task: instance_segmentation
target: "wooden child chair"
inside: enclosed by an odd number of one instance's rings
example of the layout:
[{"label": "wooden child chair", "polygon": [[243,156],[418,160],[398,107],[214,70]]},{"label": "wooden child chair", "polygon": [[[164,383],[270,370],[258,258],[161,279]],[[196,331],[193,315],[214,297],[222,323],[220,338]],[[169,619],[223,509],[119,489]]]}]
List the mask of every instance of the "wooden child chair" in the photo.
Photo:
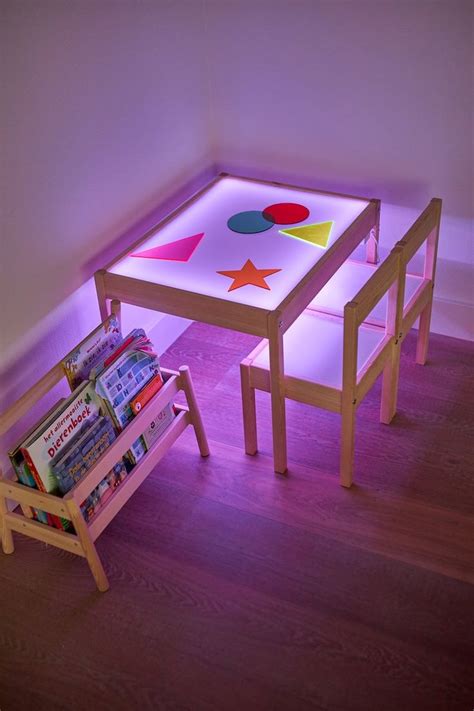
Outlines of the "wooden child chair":
[{"label": "wooden child chair", "polygon": [[[397,245],[389,256],[373,273],[369,280],[345,306],[343,318],[306,309],[284,335],[284,397],[340,413],[342,418],[340,469],[340,482],[344,487],[352,485],[355,419],[357,407],[383,370],[383,382],[380,420],[388,424],[394,416],[396,409],[405,272],[402,246]],[[255,454],[257,449],[255,389],[270,391],[268,342],[264,339],[241,364],[241,378],[245,443],[247,454]],[[388,306],[383,326],[365,323],[366,317],[387,293]]]},{"label": "wooden child chair", "polygon": [[[416,355],[416,362],[424,365],[426,361],[429,337],[438,241],[442,202],[439,198],[433,198],[399,243],[404,247],[403,261],[406,269],[408,263],[426,241],[426,247],[423,274],[406,273],[402,327],[402,339],[404,339],[418,317],[420,317]],[[309,308],[325,313],[342,316],[345,304],[351,297],[353,293],[361,288],[373,274],[376,267],[368,262],[349,259],[340,268],[310,304]],[[379,326],[383,325],[387,299],[385,295],[367,318],[367,322]]]},{"label": "wooden child chair", "polygon": [[[355,410],[382,370],[384,371],[380,420],[388,424],[395,415],[401,343],[419,316],[420,320],[415,361],[423,365],[426,361],[429,337],[442,201],[434,198],[396,246],[387,260],[378,268],[366,262],[347,260],[284,336],[285,366],[285,397],[342,413],[341,484],[351,486],[354,440]],[[267,341],[262,341],[241,365],[241,375],[246,453],[253,454],[257,451],[255,389],[270,390]],[[407,265],[426,241],[423,275],[407,273]],[[342,306],[357,288],[359,293],[348,303]]]}]

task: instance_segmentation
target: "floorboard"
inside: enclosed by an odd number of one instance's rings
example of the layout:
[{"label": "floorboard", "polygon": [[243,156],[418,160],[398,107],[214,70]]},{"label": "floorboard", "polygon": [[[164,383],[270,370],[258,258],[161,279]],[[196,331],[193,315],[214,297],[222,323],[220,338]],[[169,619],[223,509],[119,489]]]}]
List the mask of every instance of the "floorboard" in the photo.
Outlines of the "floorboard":
[{"label": "floorboard", "polygon": [[97,545],[112,586],[107,594],[96,593],[84,560],[16,534],[16,554],[0,557],[0,711],[157,709],[187,711],[282,710],[407,711],[472,709],[474,694],[471,662],[474,650],[472,619],[473,536],[474,348],[470,343],[433,335],[429,363],[424,367],[414,365],[415,338],[411,333],[404,344],[398,414],[390,427],[378,423],[380,383],[376,384],[357,413],[356,484],[349,492],[338,486],[339,416],[296,403],[288,403],[289,475],[277,477],[272,470],[269,395],[257,393],[259,452],[254,458],[244,455],[239,393],[239,362],[257,343],[252,337],[194,323],[161,358],[164,366],[190,365],[210,442],[212,456],[200,459],[192,430],[188,430],[102,535]]}]

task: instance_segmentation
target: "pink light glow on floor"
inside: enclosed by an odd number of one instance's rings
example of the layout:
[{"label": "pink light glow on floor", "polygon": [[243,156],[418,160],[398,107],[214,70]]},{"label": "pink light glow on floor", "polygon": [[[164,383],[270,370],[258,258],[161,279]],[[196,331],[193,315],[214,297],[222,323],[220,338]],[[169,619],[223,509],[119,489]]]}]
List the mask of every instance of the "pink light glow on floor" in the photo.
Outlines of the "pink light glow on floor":
[{"label": "pink light glow on floor", "polygon": [[[343,320],[339,318],[327,318],[306,310],[292,325],[284,335],[284,351],[285,375],[322,384],[329,387],[342,388],[343,350]],[[359,329],[357,360],[357,367],[358,373],[381,343],[384,337],[384,329],[362,326]],[[269,350],[267,345],[256,357],[254,364],[269,370]]]}]

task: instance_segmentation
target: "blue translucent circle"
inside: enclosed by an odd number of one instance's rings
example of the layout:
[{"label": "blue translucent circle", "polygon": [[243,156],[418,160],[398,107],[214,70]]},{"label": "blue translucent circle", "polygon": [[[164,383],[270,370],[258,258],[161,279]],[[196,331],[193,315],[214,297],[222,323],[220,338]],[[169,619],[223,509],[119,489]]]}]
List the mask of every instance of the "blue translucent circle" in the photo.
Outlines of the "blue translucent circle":
[{"label": "blue translucent circle", "polygon": [[227,226],[234,232],[246,234],[262,232],[267,230],[274,226],[274,222],[265,218],[263,215],[262,211],[244,211],[233,215],[227,222]]}]

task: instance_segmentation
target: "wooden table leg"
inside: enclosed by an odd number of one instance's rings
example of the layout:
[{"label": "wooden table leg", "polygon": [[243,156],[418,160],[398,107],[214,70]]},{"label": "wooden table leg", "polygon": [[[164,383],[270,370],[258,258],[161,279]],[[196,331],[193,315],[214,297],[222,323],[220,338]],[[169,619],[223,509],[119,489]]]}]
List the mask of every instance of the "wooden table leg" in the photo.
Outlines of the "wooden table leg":
[{"label": "wooden table leg", "polygon": [[257,432],[256,411],[255,389],[251,386],[250,375],[250,371],[251,363],[250,359],[244,359],[240,364],[242,407],[245,450],[246,454],[255,455],[258,450]]},{"label": "wooden table leg", "polygon": [[115,316],[118,321],[120,325],[120,327],[122,326],[121,313],[121,302],[116,299],[112,299],[110,305],[111,309],[111,313]]},{"label": "wooden table leg", "polygon": [[379,259],[378,252],[379,237],[380,227],[380,202],[378,199],[377,204],[377,212],[376,221],[369,233],[366,244],[366,262],[373,264],[377,264]]},{"label": "wooden table leg", "polygon": [[285,412],[284,379],[283,335],[281,327],[280,312],[272,312],[269,316],[268,323],[269,353],[272,420],[274,466],[275,472],[283,474],[287,471],[286,413]]},{"label": "wooden table leg", "polygon": [[96,289],[101,320],[105,321],[109,315],[107,301],[105,294],[104,277],[106,270],[98,270],[94,276]]}]

